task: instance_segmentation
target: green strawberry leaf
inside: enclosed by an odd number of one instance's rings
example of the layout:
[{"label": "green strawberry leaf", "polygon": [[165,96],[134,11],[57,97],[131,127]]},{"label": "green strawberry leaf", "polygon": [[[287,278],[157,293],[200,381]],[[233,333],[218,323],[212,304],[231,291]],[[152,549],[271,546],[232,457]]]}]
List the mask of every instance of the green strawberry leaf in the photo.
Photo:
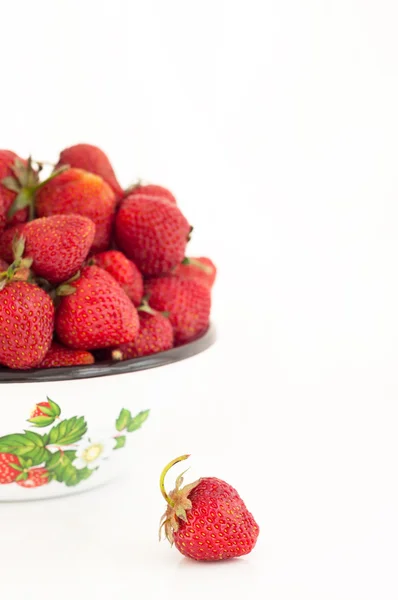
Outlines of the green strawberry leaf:
[{"label": "green strawberry leaf", "polygon": [[31,205],[33,195],[31,190],[27,188],[22,188],[19,192],[7,213],[7,217],[10,218],[18,211],[26,207]]},{"label": "green strawberry leaf", "polygon": [[114,450],[124,447],[126,442],[126,436],[117,436],[119,437],[115,437],[116,443]]},{"label": "green strawberry leaf", "polygon": [[116,429],[119,431],[123,431],[128,425],[132,418],[130,411],[124,408],[123,408],[120,413],[119,417],[116,421]]},{"label": "green strawberry leaf", "polygon": [[17,180],[13,177],[9,176],[1,180],[2,185],[8,189],[17,193],[20,191],[21,187]]},{"label": "green strawberry leaf", "polygon": [[[61,412],[61,409],[58,404],[57,404],[48,397],[47,396],[47,400],[50,405],[51,413],[51,415],[53,415],[56,417],[60,416]],[[46,412],[44,411],[42,409],[42,412]]]},{"label": "green strawberry leaf", "polygon": [[56,417],[41,415],[32,418],[27,421],[31,423],[37,427],[46,427],[54,423]]},{"label": "green strawberry leaf", "polygon": [[128,432],[132,432],[140,428],[142,425],[147,419],[149,415],[149,410],[139,412],[135,417],[131,418],[128,424],[127,429]]},{"label": "green strawberry leaf", "polygon": [[28,473],[24,471],[25,472],[21,472],[16,478],[16,481],[26,480],[28,477]]},{"label": "green strawberry leaf", "polygon": [[51,455],[51,456],[46,463],[46,468],[57,481],[63,483],[68,486],[74,486],[84,480],[89,478],[93,472],[86,467],[82,469],[78,469],[72,464],[76,456],[76,451],[58,451]]},{"label": "green strawberry leaf", "polygon": [[45,447],[45,438],[34,432],[29,431],[25,431],[25,433],[7,435],[0,438],[0,452],[9,453],[25,459],[31,459],[33,465],[37,465],[46,461],[50,453]]},{"label": "green strawberry leaf", "polygon": [[48,444],[63,445],[67,445],[72,444],[78,441],[83,437],[87,430],[87,426],[84,417],[73,417],[73,418],[61,421],[60,423],[51,429],[48,435]]}]

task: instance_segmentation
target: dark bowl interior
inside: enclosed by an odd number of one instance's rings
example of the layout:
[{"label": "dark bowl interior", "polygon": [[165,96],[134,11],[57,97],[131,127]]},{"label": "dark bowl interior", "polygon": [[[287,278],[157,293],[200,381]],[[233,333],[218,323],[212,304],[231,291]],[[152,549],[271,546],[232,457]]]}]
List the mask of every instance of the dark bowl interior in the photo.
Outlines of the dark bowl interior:
[{"label": "dark bowl interior", "polygon": [[73,367],[64,367],[45,369],[33,369],[26,371],[18,371],[0,367],[0,384],[5,383],[26,383],[59,381],[75,379],[81,379],[122,374],[153,368],[166,365],[186,359],[202,352],[209,348],[215,341],[215,328],[211,325],[205,333],[193,341],[186,344],[161,353],[155,354],[149,356],[122,361],[110,362],[100,362],[92,365],[88,365]]}]

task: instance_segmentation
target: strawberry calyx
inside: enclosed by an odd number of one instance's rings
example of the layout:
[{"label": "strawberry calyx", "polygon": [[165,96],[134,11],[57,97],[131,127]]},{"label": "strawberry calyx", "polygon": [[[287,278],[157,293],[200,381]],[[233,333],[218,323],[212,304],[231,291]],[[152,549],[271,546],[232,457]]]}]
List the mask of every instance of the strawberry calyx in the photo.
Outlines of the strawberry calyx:
[{"label": "strawberry calyx", "polygon": [[55,290],[55,295],[58,296],[67,296],[73,294],[76,290],[76,288],[72,285],[71,284],[76,281],[80,277],[81,273],[79,269],[72,277],[58,286]]},{"label": "strawberry calyx", "polygon": [[149,296],[144,296],[141,301],[141,305],[137,307],[137,311],[141,312],[145,312],[152,315],[156,315],[158,311],[156,311],[150,307],[148,300],[149,300]]},{"label": "strawberry calyx", "polygon": [[33,259],[27,257],[23,259],[23,255],[25,247],[25,240],[22,236],[14,238],[13,243],[13,249],[14,261],[8,268],[6,271],[0,272],[0,290],[2,290],[6,285],[12,281],[28,281],[31,275],[30,268],[33,262]]},{"label": "strawberry calyx", "polygon": [[183,483],[183,475],[187,472],[185,471],[177,477],[174,490],[167,494],[164,481],[167,473],[175,464],[187,459],[191,455],[183,455],[171,461],[163,470],[160,477],[160,490],[167,503],[167,508],[161,519],[161,523],[159,531],[159,539],[161,539],[162,532],[164,527],[165,535],[172,546],[174,542],[174,533],[178,531],[179,527],[179,518],[187,523],[187,511],[192,508],[192,504],[189,498],[191,491],[200,483],[200,479],[190,484],[181,487]]},{"label": "strawberry calyx", "polygon": [[203,263],[199,260],[194,258],[189,257],[185,257],[182,262],[181,264],[186,265],[192,265],[200,269],[205,273],[210,275],[213,271],[211,267],[210,266]]},{"label": "strawberry calyx", "polygon": [[130,194],[136,189],[146,184],[146,182],[142,179],[139,178],[136,182],[130,185],[123,191],[124,197],[126,197]]},{"label": "strawberry calyx", "polygon": [[[11,167],[14,176],[5,177],[1,182],[3,186],[17,194],[15,199],[8,210],[7,216],[10,220],[15,214],[15,213],[25,208],[28,208],[30,221],[35,218],[35,200],[36,192],[42,188],[46,184],[55,177],[69,168],[69,165],[65,165],[56,170],[45,180],[40,183],[39,174],[43,167],[42,163],[37,163],[31,156],[27,159],[26,163],[17,157]],[[32,167],[34,162],[37,166],[37,168]]]},{"label": "strawberry calyx", "polygon": [[169,312],[167,311],[157,311],[150,307],[149,302],[149,295],[147,295],[142,298],[140,306],[137,307],[137,311],[147,313],[151,315],[155,315],[160,314],[167,318],[169,317]]}]

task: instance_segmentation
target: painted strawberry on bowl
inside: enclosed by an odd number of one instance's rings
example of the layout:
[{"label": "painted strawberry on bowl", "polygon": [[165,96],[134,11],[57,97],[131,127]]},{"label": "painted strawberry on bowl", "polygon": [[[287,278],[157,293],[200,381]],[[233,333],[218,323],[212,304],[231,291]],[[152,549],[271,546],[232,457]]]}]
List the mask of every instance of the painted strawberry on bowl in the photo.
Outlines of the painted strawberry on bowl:
[{"label": "painted strawberry on bowl", "polygon": [[[46,180],[41,177],[43,166],[31,159],[23,160],[10,151],[0,151],[0,355],[0,392],[5,407],[0,424],[0,501],[53,497],[97,486],[125,471],[139,438],[141,426],[146,427],[150,408],[167,388],[171,369],[184,368],[183,359],[200,354],[214,343],[214,330],[210,323],[211,291],[216,273],[215,265],[208,258],[187,258],[186,250],[192,230],[171,192],[160,186],[139,184],[123,192],[106,155],[99,149],[85,143],[62,151],[59,163]],[[173,395],[186,394],[177,373],[173,381]],[[152,369],[169,365],[167,369]]]}]

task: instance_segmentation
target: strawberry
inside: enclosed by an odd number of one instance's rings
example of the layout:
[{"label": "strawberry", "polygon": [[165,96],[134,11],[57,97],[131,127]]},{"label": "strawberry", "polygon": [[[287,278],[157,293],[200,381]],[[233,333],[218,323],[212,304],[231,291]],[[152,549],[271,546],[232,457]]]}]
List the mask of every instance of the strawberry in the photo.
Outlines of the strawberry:
[{"label": "strawberry", "polygon": [[128,191],[128,195],[139,196],[143,198],[157,198],[169,201],[173,204],[177,204],[176,198],[174,196],[169,190],[159,185],[147,184],[145,185],[140,183],[131,187]]},{"label": "strawberry", "polygon": [[59,293],[68,293],[62,298],[57,311],[55,327],[60,341],[66,346],[81,350],[103,348],[115,346],[127,342],[132,341],[138,332],[139,326],[138,312],[124,291],[111,275],[96,265],[83,268],[79,278],[63,292],[61,287]]},{"label": "strawberry", "polygon": [[123,197],[124,193],[116,178],[114,171],[108,158],[102,150],[95,146],[87,144],[78,144],[65,149],[61,152],[57,167],[64,165],[68,165],[73,168],[81,169],[99,176],[112,188],[118,201]]},{"label": "strawberry", "polygon": [[7,270],[9,266],[4,260],[0,258],[0,272],[3,272]]},{"label": "strawberry", "polygon": [[11,281],[7,279],[0,280],[0,286],[4,286],[0,291],[0,363],[13,369],[26,369],[37,367],[42,361],[50,346],[53,334],[54,324],[54,307],[50,297],[45,291],[36,286],[24,281]]},{"label": "strawberry", "polygon": [[184,556],[201,561],[209,561],[220,560],[242,556],[251,552],[255,546],[259,533],[259,527],[237,492],[231,485],[219,479],[212,477],[202,478],[181,488],[184,479],[181,474],[177,479],[175,489],[169,494],[165,491],[164,480],[168,470],[173,466],[190,455],[184,455],[170,462],[162,472],[160,482],[161,491],[168,504],[161,527],[165,529],[166,537]]},{"label": "strawberry", "polygon": [[133,260],[142,273],[147,276],[156,276],[168,272],[183,260],[187,243],[191,229],[188,222],[181,212],[178,207],[165,200],[137,196],[133,194],[123,201],[116,217],[115,226],[115,234],[117,243],[127,257]]},{"label": "strawberry", "polygon": [[205,285],[210,288],[213,286],[217,273],[215,265],[210,259],[205,257],[195,258],[188,257],[190,258],[185,258],[183,262],[177,266],[173,272],[173,274],[177,275],[182,278],[193,279]]},{"label": "strawberry", "polygon": [[32,268],[36,274],[54,284],[66,281],[75,274],[82,265],[87,256],[94,239],[95,231],[95,224],[85,216],[66,214],[40,218],[26,224],[23,230],[23,236],[25,240],[25,255],[33,259]]},{"label": "strawberry", "polygon": [[123,344],[111,353],[114,360],[125,360],[149,355],[168,350],[173,347],[173,328],[168,318],[145,305],[138,309],[139,313],[140,327],[138,334],[133,341]]},{"label": "strawberry", "polygon": [[24,472],[25,478],[19,479],[16,483],[20,486],[26,488],[34,488],[39,487],[48,483],[50,479],[50,473],[46,468],[40,467],[38,468],[32,468]]},{"label": "strawberry", "polygon": [[211,297],[209,288],[194,280],[181,278],[176,276],[167,276],[156,279],[152,279],[147,282],[145,288],[151,307],[155,310],[168,313],[170,321],[173,326],[176,345],[183,344],[195,338],[201,334],[208,328],[211,304]]},{"label": "strawberry", "polygon": [[[63,367],[94,364],[94,357],[90,352],[83,350],[76,350],[68,348],[65,348],[58,344],[53,342],[48,352],[39,366],[39,368],[46,368]],[[43,405],[48,403],[42,403]],[[39,414],[34,416],[40,416]]]},{"label": "strawberry", "polygon": [[0,453],[0,484],[6,484],[13,483],[16,479],[20,473],[20,470],[14,469],[12,466],[14,463],[18,468],[20,464],[19,458],[14,455],[6,453]]},{"label": "strawberry", "polygon": [[42,411],[41,408],[46,408],[51,409],[51,406],[49,402],[43,402],[36,404],[30,416],[31,419],[36,417],[39,416],[48,416],[47,413]]},{"label": "strawberry", "polygon": [[12,263],[14,259],[13,244],[14,239],[18,239],[21,235],[23,231],[26,224],[22,223],[13,226],[7,229],[0,234],[0,257],[6,261]]},{"label": "strawberry", "polygon": [[38,173],[33,169],[31,158],[27,161],[17,156],[14,152],[6,150],[0,150],[0,201],[6,214],[11,211],[8,217],[8,223],[12,225],[21,222],[25,222],[28,217],[28,205],[33,198],[33,193],[34,189],[39,183]]},{"label": "strawberry", "polygon": [[106,270],[119,283],[133,303],[137,306],[140,305],[143,294],[143,279],[141,274],[135,264],[131,261],[120,251],[110,250],[105,252],[97,254],[91,258],[90,264],[94,264]]},{"label": "strawberry", "polygon": [[51,216],[58,214],[78,214],[89,218],[94,222],[96,229],[94,240],[92,247],[92,252],[105,251],[110,245],[113,220],[116,203],[115,193],[104,180],[98,176],[79,169],[71,168],[51,180],[40,188],[36,194],[36,209],[39,217]]}]

